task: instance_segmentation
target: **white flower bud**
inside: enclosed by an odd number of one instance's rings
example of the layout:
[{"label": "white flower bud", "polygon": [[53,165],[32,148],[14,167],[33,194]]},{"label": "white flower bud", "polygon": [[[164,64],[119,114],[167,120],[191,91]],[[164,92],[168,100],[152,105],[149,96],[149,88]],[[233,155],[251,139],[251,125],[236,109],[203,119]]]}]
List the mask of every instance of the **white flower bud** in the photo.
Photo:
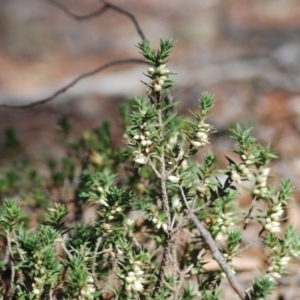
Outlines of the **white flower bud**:
[{"label": "white flower bud", "polygon": [[156,70],[159,72],[165,69],[167,67],[165,66],[167,65],[163,64],[159,66],[159,68],[158,66]]},{"label": "white flower bud", "polygon": [[281,231],[280,227],[272,227],[270,231],[271,233],[276,234],[274,233],[279,233]]},{"label": "white flower bud", "polygon": [[90,285],[88,288],[87,292],[90,294],[94,293],[96,289],[95,288],[94,286]]},{"label": "white flower bud", "polygon": [[191,144],[197,148],[201,148],[199,147],[203,146],[203,143],[195,140],[191,140],[191,142],[190,140]]},{"label": "white flower bud", "polygon": [[272,209],[274,212],[283,211],[282,209],[282,205],[280,203],[274,206],[273,207]]},{"label": "white flower bud", "polygon": [[145,140],[145,136],[144,135],[140,135],[139,137],[141,140]]},{"label": "white flower bud", "polygon": [[149,147],[152,143],[152,141],[150,140],[146,140],[146,143]]},{"label": "white flower bud", "polygon": [[173,183],[178,183],[180,180],[180,178],[176,176],[172,175],[171,174],[168,178],[169,181]]},{"label": "white flower bud", "polygon": [[164,80],[159,79],[158,82],[159,85],[162,86],[164,85]]},{"label": "white flower bud", "polygon": [[277,272],[274,272],[270,274],[272,277],[280,279],[278,278],[281,278],[281,275]]},{"label": "white flower bud", "polygon": [[148,131],[146,131],[145,134],[146,136],[150,136],[150,132]]},{"label": "white flower bud", "polygon": [[94,283],[94,281],[93,277],[89,276],[87,279],[87,283],[92,284]]},{"label": "white flower bud", "polygon": [[207,136],[208,137],[206,133],[204,132],[198,131],[196,134],[196,136],[197,138],[207,140]]},{"label": "white flower bud", "polygon": [[134,158],[134,161],[139,164],[147,164],[148,162],[148,158],[146,157],[141,153],[139,155]]},{"label": "white flower bud", "polygon": [[35,295],[40,295],[41,291],[39,289],[35,288],[36,289],[33,289],[32,293]]},{"label": "white flower bud", "polygon": [[267,231],[271,231],[272,227],[271,223],[266,223],[268,224],[264,224],[266,225],[264,226]]},{"label": "white flower bud", "polygon": [[245,169],[246,169],[248,168],[244,165],[246,164],[240,164],[238,168],[242,171]]},{"label": "white flower bud", "polygon": [[133,138],[133,139],[138,140],[140,139],[140,136],[139,135],[135,135]]},{"label": "white flower bud", "polygon": [[156,84],[154,86],[154,90],[157,92],[161,90],[162,88],[160,85]]},{"label": "white flower bud", "polygon": [[135,222],[135,220],[129,218],[127,219],[126,220],[126,224],[129,226],[133,225]]},{"label": "white flower bud", "polygon": [[128,272],[128,276],[133,277],[131,278],[135,278],[135,273],[133,271],[129,271],[131,272]]},{"label": "white flower bud", "polygon": [[155,71],[155,69],[151,67],[151,69],[150,67],[147,71],[148,74],[152,75]]},{"label": "white flower bud", "polygon": [[158,223],[158,220],[155,216],[152,220],[153,223],[156,224]]},{"label": "white flower bud", "polygon": [[263,176],[259,176],[256,178],[256,182],[260,183],[264,183],[266,180],[267,179]]},{"label": "white flower bud", "polygon": [[286,256],[284,257],[283,257],[279,260],[289,262],[291,258],[292,257]]},{"label": "white flower bud", "polygon": [[168,232],[168,225],[165,223],[164,224],[163,222],[162,227],[165,232]]},{"label": "white flower bud", "polygon": [[264,176],[268,176],[269,172],[270,172],[270,168],[265,168],[261,170],[260,169],[260,173]]},{"label": "white flower bud", "polygon": [[246,166],[247,165],[249,165],[253,164],[253,161],[248,159],[248,160],[245,161]]},{"label": "white flower bud", "polygon": [[250,174],[250,170],[249,169],[245,167],[242,171],[243,175],[245,175],[246,176]]},{"label": "white flower bud", "polygon": [[167,69],[164,69],[160,71],[160,74],[163,75],[168,76],[168,73],[171,72]]},{"label": "white flower bud", "polygon": [[127,276],[125,279],[127,283],[132,283],[134,280],[134,278],[130,276]]},{"label": "white flower bud", "polygon": [[262,194],[261,193],[260,189],[254,189],[253,192],[253,194],[258,195]]},{"label": "white flower bud", "polygon": [[241,159],[243,160],[247,160],[247,156],[243,154],[242,156],[241,154]]},{"label": "white flower bud", "polygon": [[143,286],[140,280],[136,280],[133,284],[133,289],[138,292],[142,292],[143,290]]},{"label": "white flower bud", "polygon": [[146,146],[147,145],[147,141],[146,140],[142,140],[141,143],[142,146]]}]

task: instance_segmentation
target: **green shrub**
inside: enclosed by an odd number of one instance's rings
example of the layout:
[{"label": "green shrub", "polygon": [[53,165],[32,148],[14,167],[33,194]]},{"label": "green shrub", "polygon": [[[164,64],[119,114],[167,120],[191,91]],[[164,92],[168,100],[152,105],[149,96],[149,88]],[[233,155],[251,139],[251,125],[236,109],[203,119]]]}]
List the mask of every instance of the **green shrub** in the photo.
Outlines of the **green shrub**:
[{"label": "green shrub", "polygon": [[[0,179],[0,193],[2,198],[7,197],[1,208],[0,228],[4,243],[1,262],[1,299],[151,299],[222,299],[221,281],[227,279],[239,299],[255,299],[266,298],[276,286],[276,281],[285,271],[289,260],[299,257],[300,239],[293,227],[284,225],[283,213],[293,192],[289,180],[283,179],[278,187],[268,185],[269,164],[276,156],[269,146],[262,146],[250,134],[250,130],[244,130],[238,125],[230,131],[237,144],[234,151],[240,158],[238,163],[227,157],[228,167],[224,170],[217,170],[215,153],[207,152],[201,164],[191,158],[209,143],[209,136],[216,130],[206,122],[214,102],[214,96],[204,92],[199,99],[199,108],[188,121],[177,115],[177,105],[168,94],[174,83],[171,72],[167,68],[168,58],[173,44],[171,40],[161,39],[159,51],[152,51],[149,41],[144,41],[137,46],[150,65],[146,75],[147,97],[138,97],[121,107],[122,123],[126,129],[124,136],[127,146],[118,149],[113,146],[107,123],[93,131],[85,131],[77,141],[70,138],[70,125],[66,117],[59,120],[66,146],[66,157],[60,162],[53,160],[48,162],[49,178],[45,178],[27,161],[20,161],[12,171],[5,174]],[[232,260],[252,245],[242,245],[242,237],[250,221],[261,224],[255,240],[261,240],[268,267],[247,286],[243,286],[237,281]],[[238,206],[237,193],[245,180],[253,184],[251,205],[245,214]],[[82,221],[87,207],[92,207],[97,214],[87,222]],[[221,268],[215,271],[205,271],[205,265],[215,259]],[[40,223],[33,228],[28,228],[33,215]]]}]

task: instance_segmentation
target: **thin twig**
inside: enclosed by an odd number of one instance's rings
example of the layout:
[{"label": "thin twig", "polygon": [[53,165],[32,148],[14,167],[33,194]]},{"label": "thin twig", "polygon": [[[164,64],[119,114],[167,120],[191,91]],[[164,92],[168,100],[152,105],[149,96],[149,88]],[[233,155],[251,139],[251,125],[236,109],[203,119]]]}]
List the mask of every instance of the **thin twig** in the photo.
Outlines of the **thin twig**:
[{"label": "thin twig", "polygon": [[104,1],[103,2],[103,6],[91,13],[84,15],[76,15],[78,14],[73,13],[62,4],[57,2],[53,0],[49,0],[47,1],[54,5],[60,9],[66,14],[71,17],[79,21],[86,21],[92,19],[101,15],[106,11],[109,9],[113,10],[128,17],[131,20],[135,27],[138,33],[142,40],[146,39],[144,34],[137,20],[133,14],[126,10],[118,6],[108,2]]},{"label": "thin twig", "polygon": [[81,75],[76,78],[64,87],[55,92],[54,94],[46,98],[36,101],[32,102],[28,104],[15,106],[15,105],[2,104],[1,103],[0,108],[21,109],[25,109],[44,104],[49,102],[55,99],[56,97],[65,92],[73,86],[78,82],[83,79],[94,75],[110,67],[118,65],[129,64],[133,63],[136,64],[147,64],[144,60],[140,59],[130,58],[132,59],[128,59],[118,60],[106,63],[105,64],[100,66],[95,69]]},{"label": "thin twig", "polygon": [[21,249],[18,242],[16,233],[14,229],[12,231],[15,243],[16,243],[17,250],[22,261],[23,262],[25,262],[25,258],[24,257]]},{"label": "thin twig", "polygon": [[96,274],[95,270],[96,268],[96,264],[97,252],[99,248],[102,241],[102,237],[98,237],[95,247],[93,257],[92,270],[92,274],[94,278],[95,281],[97,277]]},{"label": "thin twig", "polygon": [[14,292],[15,288],[15,283],[14,285],[15,277],[15,268],[13,260],[13,254],[12,249],[11,240],[9,232],[8,232],[6,236],[7,242],[7,246],[9,251],[10,263],[11,273],[10,282],[10,286],[8,296],[8,300],[12,299],[13,297]]},{"label": "thin twig", "polygon": [[156,283],[153,291],[152,296],[154,298],[156,297],[160,289],[163,282],[164,272],[167,263],[168,257],[168,251],[170,247],[172,236],[171,232],[168,233],[164,248],[163,255]]},{"label": "thin twig", "polygon": [[246,229],[249,223],[252,212],[254,208],[255,204],[257,201],[256,197],[252,199],[251,204],[251,205],[247,214],[245,217],[245,221],[244,223],[243,230],[247,230]]},{"label": "thin twig", "polygon": [[62,239],[61,244],[61,245],[64,251],[70,259],[71,257],[72,259],[72,254],[70,252],[67,248],[64,241]]},{"label": "thin twig", "polygon": [[149,161],[148,159],[149,165],[150,167],[155,174],[157,178],[161,179],[161,175],[158,171],[150,158],[149,156]]},{"label": "thin twig", "polygon": [[[162,147],[161,156],[161,169],[160,178],[162,197],[163,210],[167,216],[168,222],[168,232],[166,238],[165,246],[164,247],[163,256],[159,270],[158,277],[152,295],[153,298],[155,298],[159,291],[161,287],[165,268],[167,263],[168,257],[168,253],[173,235],[173,231],[171,229],[171,222],[172,222],[169,203],[168,195],[167,191],[165,173],[166,175],[166,169],[164,153],[164,149]],[[163,141],[163,130],[162,111],[161,107],[158,112],[158,120],[160,128],[160,140]],[[159,97],[156,98],[159,99]]]},{"label": "thin twig", "polygon": [[244,291],[242,287],[240,285],[231,269],[227,263],[224,259],[217,246],[209,231],[208,231],[202,223],[197,217],[191,210],[188,203],[182,187],[181,185],[180,188],[182,197],[187,209],[186,211],[197,228],[202,236],[202,237],[210,249],[213,257],[218,263],[221,268],[226,275],[227,279],[231,286],[241,299],[244,300],[246,296]]}]

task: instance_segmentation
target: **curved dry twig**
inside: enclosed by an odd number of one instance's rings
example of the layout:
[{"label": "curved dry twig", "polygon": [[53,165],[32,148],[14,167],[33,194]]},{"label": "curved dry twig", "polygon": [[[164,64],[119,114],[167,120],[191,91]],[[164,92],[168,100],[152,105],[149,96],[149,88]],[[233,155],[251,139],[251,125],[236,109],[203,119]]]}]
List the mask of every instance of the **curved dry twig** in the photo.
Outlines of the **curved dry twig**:
[{"label": "curved dry twig", "polygon": [[22,105],[14,105],[2,104],[1,103],[0,108],[19,109],[25,109],[44,104],[49,102],[55,99],[56,97],[65,92],[73,86],[78,82],[83,79],[94,75],[110,67],[118,65],[129,64],[133,63],[136,64],[148,64],[144,61],[145,60],[132,58],[133,59],[127,59],[112,61],[100,66],[95,69],[81,75],[76,78],[68,84],[62,88],[58,90],[52,95],[46,98],[26,104]]},{"label": "curved dry twig", "polygon": [[[65,92],[74,85],[81,80],[85,78],[96,74],[110,67],[118,65],[135,63],[136,64],[146,64],[145,60],[139,59],[124,59],[110,62],[98,67],[95,69],[79,76],[72,81],[64,87],[58,90],[52,95],[46,98],[32,102],[28,104],[22,105],[18,105],[0,104],[0,108],[19,109],[25,109],[44,104],[52,101],[61,94]],[[56,6],[69,16],[79,21],[88,20],[101,15],[108,9],[111,9],[120,13],[127,16],[133,23],[138,33],[142,40],[144,40],[145,36],[139,24],[134,15],[122,8],[118,6],[105,1],[103,1],[103,6],[95,11],[86,15],[78,15],[73,13],[67,9],[64,5],[57,2],[53,0],[47,0],[52,4]]]},{"label": "curved dry twig", "polygon": [[74,13],[73,13],[69,10],[64,5],[53,0],[47,0],[51,3],[60,9],[69,16],[79,21],[84,21],[92,19],[101,15],[107,10],[110,9],[115,11],[126,16],[131,20],[135,27],[138,33],[142,40],[145,40],[145,36],[135,16],[126,10],[118,6],[108,2],[104,1],[103,2],[103,6],[91,13],[84,15],[78,15]]}]

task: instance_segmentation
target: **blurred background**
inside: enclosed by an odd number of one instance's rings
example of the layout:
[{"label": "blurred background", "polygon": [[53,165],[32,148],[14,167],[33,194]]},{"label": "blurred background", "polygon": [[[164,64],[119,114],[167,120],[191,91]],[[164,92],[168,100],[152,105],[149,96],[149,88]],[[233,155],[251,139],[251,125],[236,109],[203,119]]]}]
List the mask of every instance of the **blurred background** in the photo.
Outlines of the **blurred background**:
[{"label": "blurred background", "polygon": [[[139,0],[112,0],[112,3],[126,9],[135,16],[146,37],[156,48],[160,37],[173,38],[176,42],[171,58],[169,69],[177,73],[174,77],[178,82],[171,95],[180,103],[180,113],[185,114],[197,107],[197,100],[203,91],[209,91],[216,96],[217,101],[210,121],[218,131],[213,140],[213,150],[218,153],[221,165],[224,156],[234,145],[228,137],[228,128],[239,122],[242,126],[253,127],[253,135],[264,144],[269,143],[278,151],[279,158],[272,167],[274,176],[290,177],[295,187],[300,189],[300,0],[184,0],[147,1]],[[36,101],[49,96],[81,74],[89,71],[105,63],[118,59],[141,58],[136,47],[140,38],[129,18],[110,9],[100,16],[91,19],[79,21],[71,17],[50,1],[30,0],[0,0],[0,104],[20,105]],[[145,95],[145,87],[140,81],[148,66],[133,65],[117,66],[83,80],[48,104],[24,110],[0,109],[0,145],[4,143],[3,131],[9,126],[15,127],[26,155],[34,159],[50,155],[59,156],[62,150],[54,142],[57,138],[57,118],[62,115],[69,116],[76,136],[86,128],[92,128],[106,120],[112,120],[112,132],[116,144],[120,144],[123,130],[115,121],[118,116],[118,105],[132,97]],[[57,0],[75,15],[86,15],[100,8],[102,4],[95,0]],[[300,197],[296,191],[288,220],[300,228]],[[0,158],[2,165],[7,158],[7,153]],[[291,297],[282,299],[299,299]]]}]

